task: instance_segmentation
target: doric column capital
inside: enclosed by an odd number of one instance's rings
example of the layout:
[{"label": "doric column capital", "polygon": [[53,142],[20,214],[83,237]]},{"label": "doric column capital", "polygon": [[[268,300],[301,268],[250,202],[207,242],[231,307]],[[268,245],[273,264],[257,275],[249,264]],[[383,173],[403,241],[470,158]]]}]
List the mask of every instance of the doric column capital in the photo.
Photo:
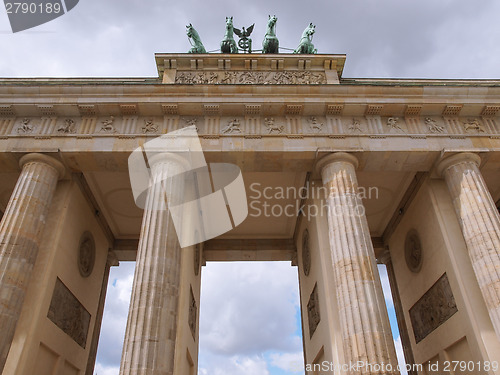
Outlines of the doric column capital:
[{"label": "doric column capital", "polygon": [[38,153],[30,153],[22,156],[19,162],[20,167],[23,168],[26,164],[31,163],[41,163],[46,164],[52,167],[57,171],[58,175],[58,180],[64,177],[66,171],[64,166],[61,162],[50,156],[44,154]]},{"label": "doric column capital", "polygon": [[119,266],[119,261],[114,251],[110,249],[108,252],[107,257],[106,266],[112,267],[115,266]]},{"label": "doric column capital", "polygon": [[381,263],[385,265],[392,261],[392,260],[389,248],[387,246],[383,251],[378,257],[377,260]]},{"label": "doric column capital", "polygon": [[150,166],[152,167],[156,164],[162,163],[171,162],[178,164],[179,166],[185,170],[189,169],[189,161],[185,158],[182,156],[176,153],[166,152],[162,153],[160,153],[153,155],[155,156],[150,157],[148,161]]},{"label": "doric column capital", "polygon": [[439,176],[443,176],[444,172],[449,168],[455,165],[462,163],[472,163],[479,167],[481,160],[480,156],[473,153],[466,152],[462,153],[459,153],[449,157],[443,159],[438,163],[437,167],[437,171]]},{"label": "doric column capital", "polygon": [[326,168],[330,165],[334,163],[338,163],[338,162],[351,164],[357,170],[359,163],[357,157],[351,154],[343,152],[335,152],[337,153],[332,153],[325,156],[320,159],[317,163],[315,168],[318,173],[324,178],[324,172]]}]

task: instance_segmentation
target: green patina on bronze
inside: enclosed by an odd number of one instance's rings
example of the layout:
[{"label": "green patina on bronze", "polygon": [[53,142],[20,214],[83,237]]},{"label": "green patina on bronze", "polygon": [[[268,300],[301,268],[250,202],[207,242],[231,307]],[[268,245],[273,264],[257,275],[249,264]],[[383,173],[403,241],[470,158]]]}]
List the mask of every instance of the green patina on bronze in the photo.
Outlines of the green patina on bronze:
[{"label": "green patina on bronze", "polygon": [[241,31],[237,28],[234,28],[234,33],[239,37],[238,46],[244,51],[249,52],[247,53],[252,53],[252,41],[249,37],[253,30],[255,24],[253,24],[246,29],[243,26]]},{"label": "green patina on bronze", "polygon": [[271,16],[269,15],[267,26],[267,30],[263,42],[263,46],[262,53],[279,53],[279,41],[276,35],[276,26],[277,18],[275,15]]},{"label": "green patina on bronze", "polygon": [[233,36],[234,32],[233,21],[233,17],[226,17],[226,29],[224,37],[220,44],[221,52],[224,53],[238,53],[238,48]]},{"label": "green patina on bronze", "polygon": [[315,33],[315,27],[316,26],[311,23],[310,23],[303,33],[298,47],[295,49],[293,53],[298,54],[315,54],[317,53],[317,49],[315,49],[313,44],[312,41],[313,34]]},{"label": "green patina on bronze", "polygon": [[190,23],[189,25],[185,27],[187,28],[186,32],[189,40],[192,46],[192,48],[187,52],[190,53],[207,53],[198,33]]},{"label": "green patina on bronze", "polygon": [[[254,28],[255,24],[253,24],[247,28],[243,27],[241,30],[233,27],[233,17],[226,17],[226,25],[224,38],[220,44],[220,49],[221,53],[234,54],[239,52],[238,46],[243,52],[252,53],[252,41],[249,37]],[[279,41],[276,35],[276,29],[277,17],[269,15],[268,18],[267,27],[262,46],[262,53],[267,54],[275,54],[279,53]],[[298,47],[292,52],[295,54],[316,54],[317,50],[312,43],[312,39],[315,32],[315,26],[311,22],[303,32]],[[187,27],[187,35],[192,46],[188,53],[207,53],[198,33],[190,23]],[[235,34],[240,38],[237,44],[233,36]]]}]

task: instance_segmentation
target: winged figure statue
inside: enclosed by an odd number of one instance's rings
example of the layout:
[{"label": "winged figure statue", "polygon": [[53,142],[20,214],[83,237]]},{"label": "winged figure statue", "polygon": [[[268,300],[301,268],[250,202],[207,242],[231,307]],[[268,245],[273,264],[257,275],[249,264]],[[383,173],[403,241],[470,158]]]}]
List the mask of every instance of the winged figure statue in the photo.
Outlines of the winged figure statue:
[{"label": "winged figure statue", "polygon": [[252,41],[249,37],[253,30],[255,24],[252,24],[252,25],[245,29],[245,27],[242,27],[242,29],[234,28],[234,32],[240,39],[238,42],[238,46],[245,51],[249,50],[248,51],[248,53],[252,53]]}]

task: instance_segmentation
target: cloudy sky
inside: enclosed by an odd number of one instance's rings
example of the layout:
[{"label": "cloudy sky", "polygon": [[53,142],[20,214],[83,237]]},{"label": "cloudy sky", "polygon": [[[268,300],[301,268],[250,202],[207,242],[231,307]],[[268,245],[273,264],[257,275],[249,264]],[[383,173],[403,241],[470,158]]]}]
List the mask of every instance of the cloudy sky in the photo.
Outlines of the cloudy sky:
[{"label": "cloudy sky", "polygon": [[[253,262],[245,263],[209,263],[202,269],[202,295],[200,305],[200,338],[199,375],[304,375],[299,303],[297,267],[291,267],[289,262]],[[135,262],[122,262],[119,267],[112,268],[110,279],[95,373],[97,375],[118,375]],[[379,267],[394,334],[399,361],[404,366],[401,342],[397,331],[395,315],[387,277],[384,267]]]},{"label": "cloudy sky", "polygon": [[[0,77],[133,77],[153,77],[157,75],[153,54],[157,52],[186,52],[190,47],[185,32],[185,25],[191,23],[198,31],[207,50],[216,50],[223,36],[225,16],[233,16],[236,28],[256,23],[252,36],[255,49],[260,49],[268,14],[276,14],[278,18],[277,33],[281,47],[295,48],[304,28],[312,21],[316,26],[315,45],[320,53],[344,53],[348,56],[343,77],[479,78],[500,78],[500,21],[500,0],[345,0],[301,1],[293,0],[240,2],[224,0],[215,1],[115,0],[80,0],[79,4],[66,15],[34,29],[13,34],[5,11],[0,11],[0,42],[2,46],[0,61]],[[252,263],[248,264],[209,264],[203,271],[203,292],[201,304],[201,348],[199,374],[204,375],[270,375],[293,374],[291,365],[301,361],[300,315],[298,309],[297,270],[286,263]],[[96,371],[98,375],[117,375],[120,358],[134,263],[123,263],[111,273],[102,338]]]},{"label": "cloudy sky", "polygon": [[288,0],[258,0],[243,2],[223,0],[216,1],[118,0],[80,0],[79,4],[67,14],[51,22],[27,31],[12,34],[5,10],[0,13],[0,37],[2,48],[0,63],[0,76],[8,77],[29,76],[151,76],[157,75],[153,56],[154,52],[186,52],[190,47],[185,32],[185,25],[191,23],[198,31],[207,50],[216,50],[223,36],[225,16],[233,16],[236,28],[256,23],[253,36],[254,49],[260,48],[266,25],[268,14],[277,14],[277,34],[282,47],[295,48],[305,27],[312,21],[316,26],[315,44],[320,53],[347,53],[345,77],[500,78],[500,72],[498,40],[500,40],[500,2],[496,0],[473,1],[469,0],[310,0],[306,1]]}]

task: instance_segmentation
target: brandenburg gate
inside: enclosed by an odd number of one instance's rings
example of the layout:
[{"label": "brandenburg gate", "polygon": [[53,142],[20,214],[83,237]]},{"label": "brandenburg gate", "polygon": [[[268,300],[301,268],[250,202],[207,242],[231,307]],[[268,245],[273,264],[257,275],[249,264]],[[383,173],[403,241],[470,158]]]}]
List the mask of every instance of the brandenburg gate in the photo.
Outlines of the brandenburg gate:
[{"label": "brandenburg gate", "polygon": [[[374,365],[360,370],[339,369],[335,374],[397,374],[397,359],[376,263],[386,264],[407,364],[423,365],[411,374],[500,374],[492,363],[500,357],[500,80],[355,79],[342,77],[346,55],[310,54],[155,54],[158,78],[0,79],[0,242],[0,372],[4,375],[92,375],[110,268],[122,261],[137,261],[120,373],[124,375],[197,374],[201,272],[206,261],[286,261],[298,268],[305,365],[367,363]],[[162,152],[146,161],[151,181],[143,209],[135,205],[128,165],[131,153],[156,138],[188,126],[196,130],[206,162],[235,164],[241,171],[249,213],[240,225],[221,235],[181,248],[160,184],[165,174],[182,169],[182,161]],[[475,371],[443,370],[445,362],[460,361],[476,363]],[[195,187],[170,185],[176,191]],[[432,364],[441,365],[439,372],[433,372]]]}]

